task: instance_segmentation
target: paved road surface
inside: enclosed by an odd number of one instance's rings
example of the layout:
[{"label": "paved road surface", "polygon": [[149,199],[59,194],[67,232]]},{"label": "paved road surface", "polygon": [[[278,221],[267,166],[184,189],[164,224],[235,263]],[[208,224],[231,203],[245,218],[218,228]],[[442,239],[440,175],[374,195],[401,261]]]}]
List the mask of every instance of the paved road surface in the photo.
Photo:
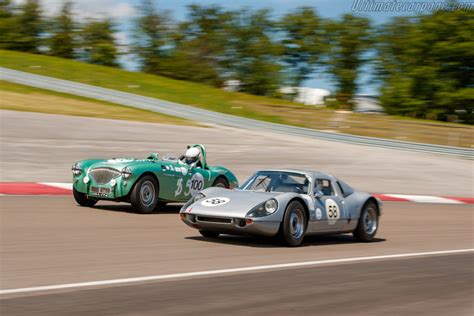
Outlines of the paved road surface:
[{"label": "paved road surface", "polygon": [[447,205],[400,203],[386,203],[377,242],[366,244],[355,243],[350,235],[327,237],[311,237],[301,248],[284,248],[265,239],[259,240],[243,237],[227,237],[214,241],[202,238],[198,232],[181,223],[178,214],[178,207],[168,207],[161,213],[146,215],[130,213],[129,205],[100,202],[96,208],[83,208],[76,206],[72,199],[67,197],[20,197],[2,196],[1,225],[2,236],[1,247],[2,253],[2,288],[15,288],[141,276],[269,264],[314,260],[404,253],[473,248],[473,205]]},{"label": "paved road surface", "polygon": [[54,115],[9,111],[0,111],[1,125],[1,166],[0,181],[71,181],[70,168],[74,160],[96,157],[113,157],[128,156],[145,157],[151,152],[156,151],[162,154],[183,152],[186,144],[203,143],[207,145],[210,163],[224,165],[234,170],[242,183],[255,169],[273,167],[311,168],[331,173],[344,179],[358,189],[376,193],[420,194],[446,196],[474,196],[472,161],[435,155],[353,145],[299,137],[213,126],[206,128],[191,127]]},{"label": "paved road surface", "polygon": [[470,315],[474,312],[473,303],[473,254],[456,255],[353,264],[279,271],[188,280],[124,286],[26,297],[1,301],[5,315],[114,315],[251,315],[256,314],[279,315],[292,315],[296,314],[317,315]]},{"label": "paved road surface", "polygon": [[[177,216],[178,206],[169,206],[160,213],[141,215],[130,213],[129,205],[104,203],[95,208],[79,208],[69,197],[23,197],[1,196],[1,288],[6,289],[196,271],[302,261],[473,248],[472,206],[399,203],[387,203],[376,243],[354,243],[350,235],[308,238],[301,248],[287,248],[274,244],[271,240],[226,236],[217,240],[201,238],[198,233],[182,224]],[[119,314],[173,313],[222,314],[228,308],[238,314],[265,313],[262,303],[274,314],[302,313],[349,314],[352,308],[356,309],[355,314],[406,313],[467,315],[472,312],[473,286],[473,254],[463,254],[371,262],[193,279],[80,290],[29,293],[21,295],[7,295],[0,303],[6,315],[45,314],[98,314],[102,313]]]},{"label": "paved road surface", "polygon": [[[350,235],[308,238],[301,248],[287,248],[274,244],[271,240],[226,236],[216,240],[201,238],[197,232],[180,223],[177,206],[170,206],[159,213],[145,215],[131,214],[129,205],[100,202],[96,208],[78,208],[70,197],[52,197],[0,196],[0,289],[8,289],[229,268],[307,261],[474,248],[473,206],[401,203],[386,203],[378,238],[374,243],[355,243]],[[0,306],[1,315],[56,314],[215,314],[232,313],[242,314],[269,313],[285,315],[292,313],[378,315],[382,314],[473,315],[473,254],[462,254],[334,265],[161,282],[137,283],[130,285],[11,294],[1,297]],[[180,152],[187,143],[203,142],[208,145],[211,163],[233,166],[241,181],[255,169],[266,167],[292,167],[321,169],[339,176],[360,189],[382,193],[394,193],[473,196],[472,162],[466,160],[352,145],[219,127],[199,128],[5,111],[1,111],[1,181],[69,181],[71,161],[90,157],[145,156],[151,151]]]}]

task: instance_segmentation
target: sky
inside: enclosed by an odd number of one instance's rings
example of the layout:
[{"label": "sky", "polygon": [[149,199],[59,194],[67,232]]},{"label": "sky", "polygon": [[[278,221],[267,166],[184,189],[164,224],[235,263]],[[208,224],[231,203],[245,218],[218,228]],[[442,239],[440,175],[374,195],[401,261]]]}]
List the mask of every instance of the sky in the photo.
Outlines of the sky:
[{"label": "sky", "polygon": [[[244,7],[252,9],[270,8],[276,18],[298,7],[305,6],[312,7],[324,18],[338,18],[347,12],[370,18],[374,24],[381,24],[387,22],[390,18],[395,16],[416,14],[414,12],[363,12],[353,11],[354,7],[357,7],[358,1],[368,1],[366,0],[156,0],[157,8],[169,11],[171,17],[177,21],[185,19],[187,6],[194,3],[205,5],[216,4],[228,9],[238,9]],[[118,42],[122,44],[129,44],[131,35],[130,31],[133,19],[136,15],[136,6],[140,0],[74,0],[74,5],[77,15],[80,19],[110,17],[114,19],[117,25],[118,31],[116,35]],[[370,69],[366,69],[359,78],[359,94],[377,94],[377,86],[371,82]],[[304,83],[304,86],[334,90],[333,83],[328,75],[320,74]],[[40,0],[46,15],[56,15],[65,0]],[[136,62],[127,58],[122,61],[125,67],[132,70],[136,67]],[[411,0],[376,0],[383,1],[402,2]],[[25,0],[16,0],[15,3],[21,3]],[[417,0],[418,2],[428,0]]]}]

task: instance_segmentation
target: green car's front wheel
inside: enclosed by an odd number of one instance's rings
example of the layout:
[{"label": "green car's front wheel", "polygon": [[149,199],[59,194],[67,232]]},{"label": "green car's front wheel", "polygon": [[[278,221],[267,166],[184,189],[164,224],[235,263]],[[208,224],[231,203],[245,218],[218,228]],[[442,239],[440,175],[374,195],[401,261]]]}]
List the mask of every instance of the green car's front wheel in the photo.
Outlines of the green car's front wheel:
[{"label": "green car's front wheel", "polygon": [[94,206],[97,202],[97,200],[96,199],[88,198],[86,194],[78,191],[74,188],[73,189],[73,195],[76,202],[81,206],[86,207],[90,207]]},{"label": "green car's front wheel", "polygon": [[215,187],[225,188],[229,188],[229,184],[226,178],[219,176],[214,182],[212,186]]},{"label": "green car's front wheel", "polygon": [[138,180],[133,189],[130,196],[130,201],[133,209],[138,212],[143,214],[152,213],[157,206],[158,202],[158,184],[155,178],[147,175]]}]

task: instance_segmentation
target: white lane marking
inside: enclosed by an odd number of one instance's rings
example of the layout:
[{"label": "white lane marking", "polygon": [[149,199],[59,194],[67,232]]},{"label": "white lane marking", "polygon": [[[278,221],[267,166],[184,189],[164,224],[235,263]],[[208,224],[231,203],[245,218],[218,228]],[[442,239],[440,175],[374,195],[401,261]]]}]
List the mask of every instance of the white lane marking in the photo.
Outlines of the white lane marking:
[{"label": "white lane marking", "polygon": [[38,183],[41,184],[54,187],[70,190],[72,190],[72,183],[67,183],[49,182],[42,182]]},{"label": "white lane marking", "polygon": [[246,267],[212,270],[181,273],[149,276],[129,278],[95,281],[76,283],[21,288],[0,290],[0,295],[19,293],[33,292],[64,289],[99,286],[116,284],[133,283],[148,281],[164,280],[202,276],[217,275],[244,272],[271,270],[286,268],[290,268],[310,266],[316,266],[328,264],[359,262],[390,259],[417,257],[425,256],[473,252],[474,248],[469,249],[464,249],[424,252],[386,255],[346,258],[323,260],[290,263],[266,265]]},{"label": "white lane marking", "polygon": [[386,194],[386,195],[397,198],[406,199],[412,202],[419,203],[428,203],[447,204],[464,204],[463,202],[452,199],[434,196],[414,195],[408,195],[390,194]]}]

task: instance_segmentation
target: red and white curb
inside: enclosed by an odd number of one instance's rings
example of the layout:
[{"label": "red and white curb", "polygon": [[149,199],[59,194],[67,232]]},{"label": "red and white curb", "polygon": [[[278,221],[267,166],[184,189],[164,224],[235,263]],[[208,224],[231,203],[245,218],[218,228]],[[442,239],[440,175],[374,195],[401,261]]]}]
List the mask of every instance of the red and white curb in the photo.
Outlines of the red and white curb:
[{"label": "red and white curb", "polygon": [[[33,183],[31,182],[0,182],[0,195],[47,195],[66,196],[71,195],[72,187],[72,183],[48,182]],[[448,204],[474,204],[474,197],[442,197],[438,196],[416,195],[390,194],[373,194],[382,201],[393,202],[402,202],[425,203]]]}]

